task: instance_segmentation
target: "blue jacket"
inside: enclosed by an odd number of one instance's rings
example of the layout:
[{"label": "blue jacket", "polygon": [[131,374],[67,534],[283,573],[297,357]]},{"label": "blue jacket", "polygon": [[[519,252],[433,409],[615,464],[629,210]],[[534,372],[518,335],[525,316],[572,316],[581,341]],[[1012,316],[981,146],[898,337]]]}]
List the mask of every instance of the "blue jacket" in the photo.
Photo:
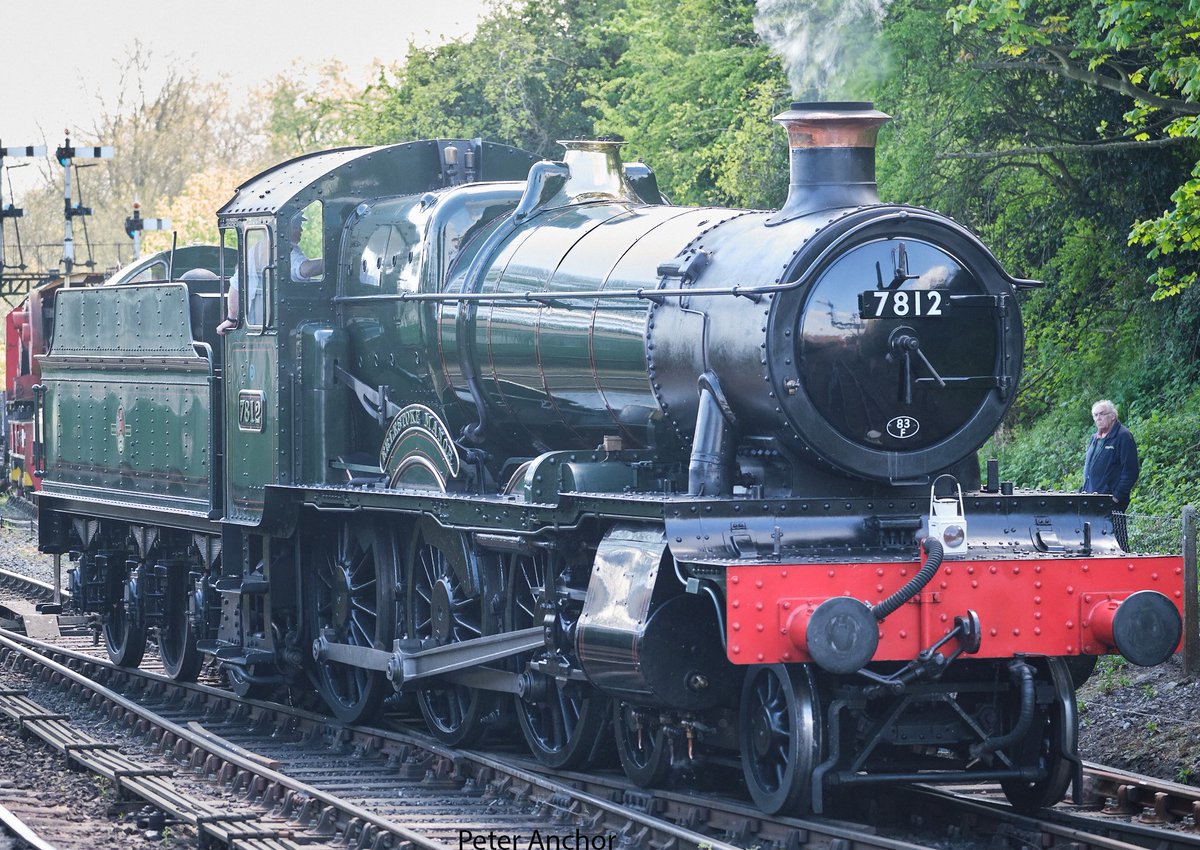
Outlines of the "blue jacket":
[{"label": "blue jacket", "polygon": [[1140,469],[1136,443],[1130,431],[1117,421],[1106,437],[1100,440],[1094,433],[1089,442],[1085,462],[1083,492],[1112,494],[1118,507],[1122,510],[1128,506],[1132,489],[1136,483]]}]

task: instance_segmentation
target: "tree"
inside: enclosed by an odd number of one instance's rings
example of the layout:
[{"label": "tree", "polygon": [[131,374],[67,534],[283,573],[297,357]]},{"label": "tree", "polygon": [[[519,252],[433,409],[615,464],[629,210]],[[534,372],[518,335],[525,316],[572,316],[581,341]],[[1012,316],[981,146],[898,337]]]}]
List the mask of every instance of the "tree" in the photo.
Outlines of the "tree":
[{"label": "tree", "polygon": [[[238,185],[270,164],[310,151],[348,143],[347,128],[356,92],[346,80],[343,67],[335,63],[310,71],[300,65],[271,79],[242,106],[234,107],[225,84],[205,82],[173,58],[164,66],[146,46],[136,41],[122,64],[120,83],[111,95],[98,95],[100,114],[92,127],[72,138],[75,144],[107,143],[115,148],[115,157],[83,172],[72,198],[95,210],[89,219],[76,219],[77,261],[86,262],[90,243],[100,271],[129,259],[132,246],[122,227],[136,200],[144,217],[170,217],[181,244],[216,241],[216,210],[230,198]],[[28,212],[21,231],[42,269],[59,265],[62,235],[62,173],[56,166],[46,173],[44,183],[22,200]],[[145,252],[171,247],[171,232],[146,231],[142,242]]]},{"label": "tree", "polygon": [[1184,144],[1194,163],[1189,176],[1171,193],[1169,209],[1133,223],[1129,242],[1145,247],[1158,266],[1149,279],[1157,287],[1156,298],[1176,295],[1194,283],[1200,271],[1200,166],[1195,143],[1200,134],[1200,0],[1098,0],[1092,4],[1062,0],[970,0],[951,9],[950,17],[957,31],[975,30],[993,38],[1001,66],[1036,69],[1094,89],[1114,93],[1126,103],[1126,111],[1114,130],[1103,124],[1096,145],[1145,147]]},{"label": "tree", "polygon": [[630,155],[643,157],[658,173],[660,183],[678,203],[727,203],[742,206],[778,206],[787,193],[787,135],[769,119],[788,107],[788,91],[781,65],[754,33],[754,4],[745,0],[683,0],[666,4],[650,0],[629,0],[610,25],[627,45],[609,78],[603,83],[595,103],[600,115],[599,130],[628,138]]},{"label": "tree", "polygon": [[353,113],[353,102],[360,92],[346,77],[345,65],[332,61],[312,70],[299,65],[272,78],[258,94],[256,100],[261,114],[266,114],[265,127],[268,160],[274,162],[303,153],[326,149],[351,143],[350,129]]},{"label": "tree", "polygon": [[1056,12],[1044,0],[1014,0],[989,22],[958,20],[967,7],[952,0],[894,0],[884,32],[893,66],[877,93],[880,107],[897,118],[880,133],[879,178],[884,198],[932,205],[977,231],[1012,273],[1044,280],[1044,287],[1019,297],[1026,333],[1024,372],[1017,400],[985,456],[999,456],[1004,476],[1023,486],[1077,488],[1090,402],[1113,397],[1143,446],[1143,478],[1137,495],[1139,512],[1169,513],[1196,497],[1190,472],[1200,460],[1195,439],[1173,436],[1194,433],[1200,341],[1200,286],[1180,291],[1175,298],[1151,301],[1146,281],[1157,265],[1140,244],[1128,245],[1131,220],[1153,221],[1196,163],[1195,143],[1168,136],[1162,108],[1146,113],[1160,122],[1135,128],[1134,101],[1122,91],[1076,78],[1033,46],[1017,49],[1021,32],[991,25],[1004,18],[1019,22],[1026,12],[1056,40],[1065,44],[1069,30],[1082,43],[1087,20],[1099,20],[1084,0],[1060,0]]},{"label": "tree", "polygon": [[459,39],[429,48],[410,45],[402,64],[383,71],[359,101],[353,126],[360,139],[376,144],[426,137],[483,137],[503,141],[546,156],[558,156],[557,140],[591,134],[596,112],[586,101],[589,92],[604,78],[621,50],[620,40],[612,38],[606,24],[620,0],[544,0],[512,0],[497,3],[470,39]]}]

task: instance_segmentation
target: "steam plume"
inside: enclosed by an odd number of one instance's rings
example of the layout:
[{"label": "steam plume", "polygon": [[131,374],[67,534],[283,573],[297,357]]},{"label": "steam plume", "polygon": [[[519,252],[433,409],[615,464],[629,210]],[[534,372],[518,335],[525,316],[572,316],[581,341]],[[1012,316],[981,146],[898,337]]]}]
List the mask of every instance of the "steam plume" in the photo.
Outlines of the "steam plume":
[{"label": "steam plume", "polygon": [[825,100],[852,99],[885,71],[887,58],[878,38],[881,24],[891,0],[756,0],[755,31],[782,60],[791,85],[793,97],[798,100]]}]

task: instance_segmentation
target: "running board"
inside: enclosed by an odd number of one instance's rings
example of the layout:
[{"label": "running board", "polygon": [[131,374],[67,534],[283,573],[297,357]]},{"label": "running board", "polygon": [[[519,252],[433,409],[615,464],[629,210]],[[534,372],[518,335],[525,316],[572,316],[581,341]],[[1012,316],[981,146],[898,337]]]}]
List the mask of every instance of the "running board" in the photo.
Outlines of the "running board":
[{"label": "running board", "polygon": [[541,627],[524,629],[420,650],[421,641],[414,639],[395,640],[392,652],[334,642],[332,630],[325,630],[313,643],[313,657],[319,662],[337,662],[357,668],[384,672],[397,690],[419,681],[439,677],[486,689],[516,693],[518,674],[479,669],[490,663],[546,647],[546,630]]}]

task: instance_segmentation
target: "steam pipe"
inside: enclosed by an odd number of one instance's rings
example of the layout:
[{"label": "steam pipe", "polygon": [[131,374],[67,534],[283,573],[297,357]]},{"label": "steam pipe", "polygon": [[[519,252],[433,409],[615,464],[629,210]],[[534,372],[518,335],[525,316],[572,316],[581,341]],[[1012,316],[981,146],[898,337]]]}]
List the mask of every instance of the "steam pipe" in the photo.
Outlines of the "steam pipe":
[{"label": "steam pipe", "polygon": [[700,398],[689,465],[688,495],[697,496],[729,495],[732,491],[731,459],[733,454],[735,417],[714,373],[707,371],[698,378]]}]

